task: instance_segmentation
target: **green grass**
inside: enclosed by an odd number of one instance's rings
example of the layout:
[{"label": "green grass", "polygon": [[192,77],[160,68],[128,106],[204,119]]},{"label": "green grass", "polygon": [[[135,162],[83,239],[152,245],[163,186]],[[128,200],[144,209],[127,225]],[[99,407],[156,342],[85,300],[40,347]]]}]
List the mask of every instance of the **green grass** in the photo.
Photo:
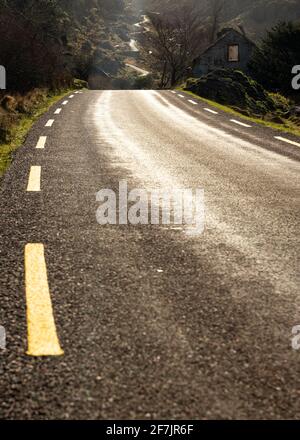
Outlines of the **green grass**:
[{"label": "green grass", "polygon": [[249,122],[249,121],[278,130],[283,132],[287,132],[295,135],[300,136],[300,129],[297,125],[290,121],[286,119],[284,124],[279,124],[253,117],[244,115],[236,111],[229,107],[207,99],[195,94],[192,92],[184,90],[182,87],[176,89],[190,95],[194,98],[199,100],[225,112],[233,115],[243,119]]},{"label": "green grass", "polygon": [[12,153],[19,147],[23,144],[26,138],[29,131],[36,120],[44,113],[55,103],[72,91],[68,89],[69,90],[65,90],[59,94],[52,94],[48,95],[44,102],[36,109],[29,115],[25,115],[21,117],[16,126],[13,127],[11,133],[11,139],[9,143],[0,144],[0,179],[10,165],[12,161]]}]

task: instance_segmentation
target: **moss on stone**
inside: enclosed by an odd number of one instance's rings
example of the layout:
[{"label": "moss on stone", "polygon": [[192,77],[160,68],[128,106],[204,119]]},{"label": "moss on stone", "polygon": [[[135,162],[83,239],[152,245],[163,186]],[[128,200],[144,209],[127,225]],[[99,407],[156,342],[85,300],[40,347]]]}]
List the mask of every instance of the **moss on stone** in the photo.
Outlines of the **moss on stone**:
[{"label": "moss on stone", "polygon": [[260,84],[242,72],[237,70],[218,69],[198,79],[195,78],[187,80],[184,89],[210,100],[223,104],[250,116],[254,116],[261,118],[269,114],[276,114],[277,120],[287,115],[290,109],[290,105],[288,100],[280,95],[268,93]]}]

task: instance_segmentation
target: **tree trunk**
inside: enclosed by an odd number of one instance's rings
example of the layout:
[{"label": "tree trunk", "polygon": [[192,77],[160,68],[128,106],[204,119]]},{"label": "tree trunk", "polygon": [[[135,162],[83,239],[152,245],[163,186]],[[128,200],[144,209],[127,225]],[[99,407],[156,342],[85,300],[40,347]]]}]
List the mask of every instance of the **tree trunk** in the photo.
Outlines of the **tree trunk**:
[{"label": "tree trunk", "polygon": [[174,68],[172,68],[171,77],[171,87],[175,86],[177,81],[176,74],[176,69]]}]

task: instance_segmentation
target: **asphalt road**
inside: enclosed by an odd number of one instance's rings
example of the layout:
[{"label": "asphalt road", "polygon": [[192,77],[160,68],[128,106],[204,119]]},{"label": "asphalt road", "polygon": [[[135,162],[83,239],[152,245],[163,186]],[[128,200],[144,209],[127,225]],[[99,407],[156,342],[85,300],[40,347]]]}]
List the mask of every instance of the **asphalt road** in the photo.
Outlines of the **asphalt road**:
[{"label": "asphalt road", "polygon": [[[299,179],[300,139],[240,120],[250,128],[231,121],[232,117],[196,102],[183,93],[140,91],[86,91],[56,105],[36,123],[1,183],[0,196],[0,324],[6,328],[7,350],[0,352],[0,418],[17,419],[137,419],[227,419],[300,418],[300,352],[291,348],[292,327],[300,323],[299,302]],[[158,226],[100,226],[96,220],[96,192],[104,188],[117,189],[120,180],[127,180],[129,188],[204,188],[206,201],[206,227],[203,234],[190,235],[186,227]],[[24,248],[29,243],[44,244],[49,286],[57,334],[64,356],[35,357],[25,354],[28,348],[24,270]],[[26,192],[31,166],[41,166],[41,191]],[[47,136],[44,149],[35,148],[41,136]],[[51,126],[45,127],[50,118],[55,120]],[[59,114],[53,114],[57,108],[63,108]],[[289,139],[293,144],[275,138]]]}]

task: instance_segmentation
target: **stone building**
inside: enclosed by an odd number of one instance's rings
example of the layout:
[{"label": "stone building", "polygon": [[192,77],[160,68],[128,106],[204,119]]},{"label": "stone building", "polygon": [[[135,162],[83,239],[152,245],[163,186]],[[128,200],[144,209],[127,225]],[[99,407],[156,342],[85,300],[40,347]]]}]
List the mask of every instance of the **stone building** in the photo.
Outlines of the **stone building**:
[{"label": "stone building", "polygon": [[232,28],[226,28],[219,33],[217,41],[203,52],[193,63],[193,76],[199,77],[208,73],[218,68],[238,69],[248,74],[248,64],[256,44],[247,38],[245,34]]}]

